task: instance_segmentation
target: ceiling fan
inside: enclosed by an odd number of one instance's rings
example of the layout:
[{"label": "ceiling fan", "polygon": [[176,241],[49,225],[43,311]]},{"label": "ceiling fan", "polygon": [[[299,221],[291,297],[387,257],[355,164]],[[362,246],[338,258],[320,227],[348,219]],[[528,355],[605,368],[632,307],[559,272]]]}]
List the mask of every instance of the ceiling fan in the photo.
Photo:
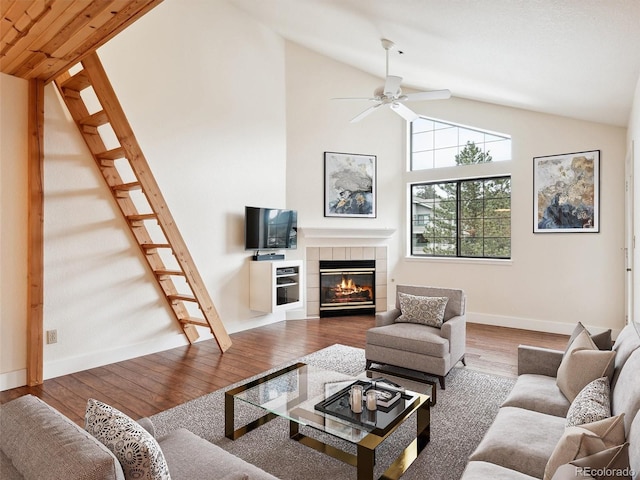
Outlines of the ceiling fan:
[{"label": "ceiling fan", "polygon": [[339,98],[342,100],[368,100],[376,103],[362,112],[351,120],[351,123],[358,122],[373,112],[380,107],[387,105],[396,113],[410,122],[415,120],[420,116],[404,105],[405,102],[414,101],[420,101],[446,99],[450,98],[451,92],[446,89],[442,90],[428,91],[407,94],[403,94],[400,86],[402,81],[402,77],[389,75],[389,52],[395,45],[392,41],[383,38],[381,41],[382,45],[386,52],[386,75],[385,84],[374,91],[373,97],[367,98]]}]

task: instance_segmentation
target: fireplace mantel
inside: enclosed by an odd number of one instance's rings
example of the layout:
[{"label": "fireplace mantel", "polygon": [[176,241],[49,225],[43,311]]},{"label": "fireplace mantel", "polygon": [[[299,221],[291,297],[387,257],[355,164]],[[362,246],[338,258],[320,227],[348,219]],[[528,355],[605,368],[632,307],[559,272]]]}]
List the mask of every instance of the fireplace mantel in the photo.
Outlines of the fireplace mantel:
[{"label": "fireplace mantel", "polygon": [[388,228],[324,228],[302,227],[299,229],[305,238],[318,238],[349,239],[353,238],[364,239],[381,239],[390,238],[396,231],[396,229]]}]

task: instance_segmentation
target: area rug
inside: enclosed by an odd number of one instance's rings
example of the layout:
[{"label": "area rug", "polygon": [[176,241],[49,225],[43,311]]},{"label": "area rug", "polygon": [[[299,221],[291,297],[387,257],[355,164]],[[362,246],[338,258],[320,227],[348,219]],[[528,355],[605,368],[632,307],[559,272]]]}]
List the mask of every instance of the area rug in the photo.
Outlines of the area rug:
[{"label": "area rug", "polygon": [[[283,480],[356,479],[356,468],[316,451],[289,438],[287,420],[277,418],[233,442],[224,437],[224,391],[236,385],[225,388],[160,413],[151,417],[159,437],[182,426],[187,429]],[[452,370],[448,376],[446,389],[437,391],[437,404],[431,410],[431,441],[403,476],[403,480],[455,480],[460,478],[469,457],[494,419],[500,405],[515,384],[513,379],[485,374],[461,367]],[[296,360],[355,376],[363,375],[365,364],[364,350],[336,344]],[[376,450],[376,479],[380,476],[401,450],[409,444],[416,429],[415,418],[410,418]],[[236,401],[236,425],[244,424],[262,413],[255,408]],[[300,431],[350,452],[355,453],[354,447],[332,437],[323,436],[302,426]],[[424,392],[429,388],[422,384],[404,385]]]}]

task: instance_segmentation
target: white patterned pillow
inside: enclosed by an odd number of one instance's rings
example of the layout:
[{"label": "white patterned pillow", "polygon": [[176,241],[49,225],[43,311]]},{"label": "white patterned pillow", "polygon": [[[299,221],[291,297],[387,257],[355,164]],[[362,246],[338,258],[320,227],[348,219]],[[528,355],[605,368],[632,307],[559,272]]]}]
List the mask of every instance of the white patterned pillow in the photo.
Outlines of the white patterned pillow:
[{"label": "white patterned pillow", "polygon": [[85,430],[101,442],[118,458],[127,480],[170,480],[169,470],[164,456],[158,443],[148,432],[132,419],[118,410],[108,405],[93,399],[89,399],[85,415]]},{"label": "white patterned pillow", "polygon": [[611,416],[610,397],[610,389],[608,377],[601,377],[587,384],[578,394],[571,404],[566,417],[566,427],[575,426],[593,422],[607,418]]},{"label": "white patterned pillow", "polygon": [[440,328],[443,325],[445,309],[448,301],[448,297],[433,297],[417,296],[399,292],[398,295],[401,313],[396,322],[418,323]]}]

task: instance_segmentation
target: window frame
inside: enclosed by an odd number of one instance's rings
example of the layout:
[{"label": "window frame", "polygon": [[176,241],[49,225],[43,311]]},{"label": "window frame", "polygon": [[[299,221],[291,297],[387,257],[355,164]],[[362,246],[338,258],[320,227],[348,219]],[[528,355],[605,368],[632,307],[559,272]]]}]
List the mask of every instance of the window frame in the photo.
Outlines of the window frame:
[{"label": "window frame", "polygon": [[[437,148],[435,136],[434,135],[432,148],[418,151],[414,151],[415,141],[415,136],[426,132],[424,131],[414,132],[415,127],[414,122],[407,122],[408,151],[407,162],[408,170],[412,172],[421,172],[438,170],[438,169],[459,167],[464,165],[445,165],[437,166],[436,154],[445,150],[456,148],[458,154],[465,148],[468,143],[460,144],[460,130],[475,132],[482,135],[484,139],[482,142],[472,142],[484,152],[487,152],[486,147],[488,144],[508,141],[509,149],[511,154],[509,159],[501,158],[494,158],[492,162],[486,163],[501,163],[510,161],[512,157],[512,136],[507,134],[475,127],[465,125],[449,121],[421,115],[419,119],[434,123],[434,130],[427,130],[435,135],[438,130],[441,131],[452,129],[456,130],[457,145],[446,146]],[[431,161],[431,166],[424,168],[415,168],[414,155],[423,153],[432,151],[433,157]],[[435,128],[435,124],[447,125],[447,128]],[[501,140],[487,141],[487,137],[501,138]]]},{"label": "window frame", "polygon": [[[460,233],[461,227],[461,218],[462,200],[461,196],[462,184],[472,182],[483,182],[488,180],[501,179],[509,179],[509,209],[511,213],[512,192],[511,188],[512,182],[512,176],[507,174],[480,177],[414,182],[409,184],[409,195],[410,199],[409,212],[410,225],[409,228],[409,250],[411,258],[431,258],[454,259],[502,260],[512,260],[512,245],[511,214],[509,214],[509,256],[487,256],[483,247],[483,255],[468,255],[462,254],[462,243],[465,237]],[[421,254],[415,253],[414,237],[419,233],[415,231],[416,225],[415,221],[417,216],[421,216],[421,214],[414,215],[414,200],[413,189],[417,186],[421,186],[438,185],[439,184],[450,184],[455,186],[455,216],[454,220],[455,238],[455,255],[442,255],[425,253]],[[487,219],[486,215],[483,213],[483,222]],[[483,241],[488,237],[482,236]],[[487,200],[483,196],[483,203]],[[423,229],[425,224],[422,224]]]}]

